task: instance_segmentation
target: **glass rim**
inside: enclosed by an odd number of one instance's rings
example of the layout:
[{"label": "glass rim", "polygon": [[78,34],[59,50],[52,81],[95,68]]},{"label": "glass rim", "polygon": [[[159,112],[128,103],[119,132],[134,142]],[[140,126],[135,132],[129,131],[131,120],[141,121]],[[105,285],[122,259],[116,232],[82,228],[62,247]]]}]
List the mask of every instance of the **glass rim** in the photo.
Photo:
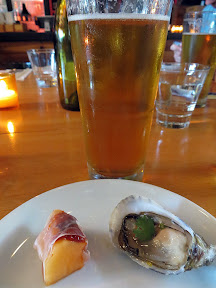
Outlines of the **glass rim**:
[{"label": "glass rim", "polygon": [[[183,71],[208,71],[210,68],[210,66],[201,64],[199,63],[193,63],[188,62],[183,64],[184,63],[174,62],[164,62],[161,64],[161,68],[160,71],[165,72],[163,71],[177,72],[182,71],[182,66],[184,69]],[[170,66],[175,67],[172,70],[168,70],[164,68],[169,66],[172,67]],[[188,67],[192,66],[191,69]],[[195,69],[192,68],[194,67]],[[164,65],[165,67],[163,67]]]},{"label": "glass rim", "polygon": [[39,53],[55,53],[54,49],[51,48],[49,49],[37,48],[39,49],[31,49],[27,50],[27,53],[34,53],[32,54],[36,53],[34,54]]},{"label": "glass rim", "polygon": [[8,76],[15,75],[15,71],[11,70],[0,70],[0,77],[7,77]]},{"label": "glass rim", "polygon": [[201,11],[189,11],[185,13],[184,18],[186,18],[186,16],[194,16],[204,14],[209,14],[214,15],[215,14],[216,16],[216,11],[205,11],[199,10]]}]

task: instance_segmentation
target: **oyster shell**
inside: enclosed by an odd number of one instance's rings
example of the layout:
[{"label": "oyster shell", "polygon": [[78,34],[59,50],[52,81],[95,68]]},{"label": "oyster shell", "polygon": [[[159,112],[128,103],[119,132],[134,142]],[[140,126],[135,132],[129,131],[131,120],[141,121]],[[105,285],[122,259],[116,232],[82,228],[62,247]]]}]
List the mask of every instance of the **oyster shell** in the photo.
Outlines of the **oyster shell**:
[{"label": "oyster shell", "polygon": [[[190,227],[175,215],[168,211],[152,200],[139,196],[135,196],[131,195],[120,202],[113,211],[110,219],[109,228],[111,239],[114,245],[122,250],[134,261],[146,268],[151,269],[164,274],[176,274],[202,266],[210,264],[216,257],[216,246],[207,244],[204,239],[194,232],[191,227]],[[137,229],[137,220],[141,218],[146,217],[153,220],[154,234],[150,239],[142,241],[134,234],[134,229]]]}]

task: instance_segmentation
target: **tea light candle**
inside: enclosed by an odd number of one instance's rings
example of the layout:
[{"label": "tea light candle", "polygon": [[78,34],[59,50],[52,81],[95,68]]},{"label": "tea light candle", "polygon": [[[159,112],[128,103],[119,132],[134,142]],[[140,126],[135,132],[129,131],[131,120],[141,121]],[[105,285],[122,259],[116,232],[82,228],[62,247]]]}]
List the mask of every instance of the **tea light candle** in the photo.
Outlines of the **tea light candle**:
[{"label": "tea light candle", "polygon": [[0,108],[3,108],[14,107],[18,105],[18,97],[17,93],[16,84],[15,75],[11,73],[2,73],[4,74],[0,74]]}]

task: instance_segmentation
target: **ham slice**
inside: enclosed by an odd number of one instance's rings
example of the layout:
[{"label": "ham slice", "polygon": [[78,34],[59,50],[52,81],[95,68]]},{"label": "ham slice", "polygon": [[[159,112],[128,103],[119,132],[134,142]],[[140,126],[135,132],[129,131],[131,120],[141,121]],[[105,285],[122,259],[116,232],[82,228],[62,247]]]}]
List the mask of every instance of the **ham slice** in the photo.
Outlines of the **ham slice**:
[{"label": "ham slice", "polygon": [[79,226],[75,217],[60,210],[54,210],[50,216],[44,228],[38,236],[34,243],[34,247],[37,251],[40,259],[43,263],[43,273],[45,284],[49,285],[54,283],[62,278],[67,276],[73,272],[83,267],[85,262],[89,259],[90,255],[89,251],[87,249],[88,243],[87,239],[80,226]]}]

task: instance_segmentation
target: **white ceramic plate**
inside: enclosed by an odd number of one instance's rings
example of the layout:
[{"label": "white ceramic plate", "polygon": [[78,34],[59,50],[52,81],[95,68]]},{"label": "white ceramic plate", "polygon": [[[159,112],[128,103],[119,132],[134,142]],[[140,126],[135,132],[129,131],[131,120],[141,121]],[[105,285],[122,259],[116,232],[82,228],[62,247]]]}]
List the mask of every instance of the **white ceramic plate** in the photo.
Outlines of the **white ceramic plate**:
[{"label": "white ceramic plate", "polygon": [[54,189],[38,196],[25,203],[13,211],[0,221],[0,288],[39,288],[43,287],[41,263],[33,246],[34,240],[43,227],[49,215],[53,209],[61,209],[75,216],[83,228],[89,241],[89,249],[91,253],[91,260],[86,263],[85,267],[53,285],[52,287],[70,288],[74,287],[79,288],[98,287],[102,288],[152,287],[167,288],[174,287],[207,288],[216,287],[216,264],[191,271],[178,275],[166,276],[143,268],[131,260],[124,254],[113,247],[109,239],[108,226],[110,214],[118,202],[123,198],[132,194],[142,195],[153,199],[187,222],[195,231],[203,236],[209,243],[216,244],[216,219],[197,205],[178,195],[158,187],[142,183],[123,180],[95,180],[75,183]]}]

